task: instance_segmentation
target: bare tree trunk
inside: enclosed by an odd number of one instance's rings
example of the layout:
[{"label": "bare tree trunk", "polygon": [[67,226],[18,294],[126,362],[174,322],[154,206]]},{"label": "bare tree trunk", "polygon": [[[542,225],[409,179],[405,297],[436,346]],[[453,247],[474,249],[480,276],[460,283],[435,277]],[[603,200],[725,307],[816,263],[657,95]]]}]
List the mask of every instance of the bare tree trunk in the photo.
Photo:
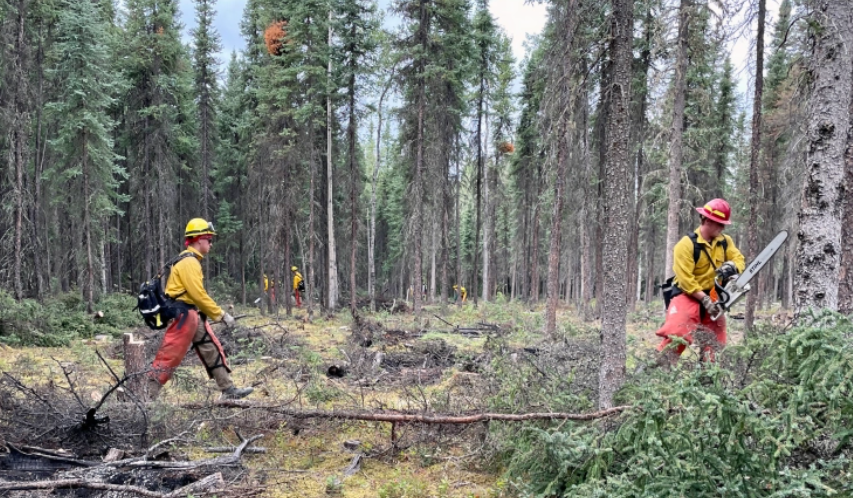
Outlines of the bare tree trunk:
[{"label": "bare tree trunk", "polygon": [[842,239],[843,246],[841,258],[841,265],[839,275],[839,311],[844,314],[849,315],[853,313],[853,87],[851,87],[849,107],[849,123],[846,159],[846,166],[845,177],[846,183],[843,209],[844,219],[842,226]]},{"label": "bare tree trunk", "polygon": [[28,137],[28,97],[27,72],[25,26],[27,14],[27,0],[18,0],[15,24],[13,75],[13,121],[10,144],[11,162],[14,166],[14,176],[15,180],[13,194],[14,218],[14,247],[13,280],[15,298],[19,300],[23,299],[22,267],[23,259],[23,246],[22,248],[24,213],[24,174],[26,166]]},{"label": "bare tree trunk", "polygon": [[[421,299],[422,277],[422,249],[423,201],[424,151],[424,138],[425,88],[425,71],[424,64],[421,60],[418,65],[416,74],[417,82],[417,103],[416,160],[412,189],[413,193],[413,206],[414,206],[412,223],[413,227],[414,250],[413,273],[413,310],[416,315],[420,316],[422,305]],[[420,27],[422,48],[426,51],[428,27],[422,22]],[[426,19],[426,15],[422,12],[421,19]],[[426,9],[425,5],[421,4],[420,9]]]},{"label": "bare tree trunk", "polygon": [[383,90],[378,103],[377,114],[377,127],[376,142],[375,161],[371,191],[370,226],[368,238],[368,289],[370,300],[370,307],[371,311],[376,311],[375,272],[375,248],[376,226],[376,189],[381,161],[382,117],[382,109],[385,97],[391,86],[396,66],[392,69],[385,87]]},{"label": "bare tree trunk", "polygon": [[692,0],[681,0],[679,11],[679,24],[677,56],[673,89],[674,94],[673,113],[670,142],[667,228],[666,243],[665,278],[673,275],[673,250],[680,237],[679,230],[679,211],[682,200],[681,185],[683,150],[683,134],[687,69],[688,63],[687,55],[689,32],[689,24],[692,7]]},{"label": "bare tree trunk", "polygon": [[653,208],[650,204],[647,208],[649,213],[647,221],[646,240],[645,244],[646,248],[646,275],[645,298],[645,303],[648,304],[652,301],[654,293],[655,267],[656,233],[655,224],[652,218]]},{"label": "bare tree trunk", "polygon": [[90,202],[91,194],[90,183],[89,160],[86,134],[84,130],[82,136],[81,169],[83,184],[83,205],[84,215],[83,219],[86,254],[86,277],[84,291],[84,297],[86,302],[87,312],[91,314],[93,312],[94,292],[94,264],[92,250],[92,224]]},{"label": "bare tree trunk", "polygon": [[459,287],[458,296],[456,303],[461,309],[462,304],[461,293],[461,289],[464,285],[462,271],[462,252],[460,218],[461,175],[461,168],[457,159],[456,168],[456,185],[455,208],[455,224],[456,246],[456,282]]},{"label": "bare tree trunk", "polygon": [[815,35],[812,61],[814,65],[812,94],[809,104],[806,155],[807,174],[804,187],[799,221],[796,283],[798,312],[810,307],[838,310],[840,260],[842,251],[842,205],[844,198],[844,164],[850,124],[849,113],[851,81],[853,77],[853,59],[850,55],[850,49],[853,45],[853,9],[849,3],[830,0],[814,1],[812,24],[820,28]]},{"label": "bare tree trunk", "polygon": [[636,146],[633,181],[633,216],[629,223],[628,249],[631,255],[628,259],[628,310],[633,311],[640,296],[641,276],[639,261],[642,256],[642,252],[639,247],[639,236],[643,207],[643,201],[642,190],[644,186],[645,168],[644,142],[647,124],[646,114],[648,89],[646,84],[651,63],[651,51],[654,21],[652,14],[651,4],[647,2],[643,23],[644,41],[639,60],[638,74],[642,79],[641,91],[635,91],[635,100],[632,107],[632,125],[633,136],[632,141]]},{"label": "bare tree trunk", "polygon": [[448,299],[449,278],[448,267],[449,261],[449,222],[450,190],[449,177],[450,163],[449,157],[445,164],[442,182],[441,223],[441,284],[440,299],[442,310],[446,309],[447,297]]},{"label": "bare tree trunk", "polygon": [[475,223],[474,246],[473,250],[474,254],[471,283],[470,284],[471,290],[469,294],[473,297],[473,302],[476,309],[478,300],[479,262],[479,253],[481,222],[482,198],[482,189],[484,162],[482,146],[482,126],[484,110],[485,90],[485,81],[481,74],[480,81],[479,95],[477,105],[477,120],[476,131],[477,153],[477,167],[475,185],[476,219]]},{"label": "bare tree trunk", "polygon": [[[314,147],[313,138],[310,144],[311,150],[311,158],[309,188],[309,215],[307,235],[308,237],[308,262],[305,275],[305,298],[307,313],[310,317],[313,313],[313,302],[312,297],[314,290],[315,274],[314,276],[315,260],[315,188],[318,164],[316,160],[316,151]],[[287,300],[292,292],[292,281],[287,287]]]},{"label": "bare tree trunk", "polygon": [[531,239],[530,278],[530,301],[534,303],[539,300],[539,288],[540,284],[539,277],[539,232],[541,203],[540,199],[544,182],[542,178],[542,170],[543,166],[540,163],[537,168],[536,191],[536,196],[534,200],[534,211],[531,226],[532,235]]},{"label": "bare tree trunk", "polygon": [[437,257],[438,245],[437,237],[438,231],[436,213],[433,211],[433,219],[431,224],[432,228],[431,239],[431,251],[430,274],[430,290],[429,294],[431,303],[435,301],[435,291],[437,275]]},{"label": "bare tree trunk", "polygon": [[[356,67],[351,67],[348,85],[349,101],[348,146],[348,158],[350,169],[351,235],[350,243],[351,247],[350,260],[350,304],[351,312],[355,313],[357,308],[356,283],[356,254],[358,237],[357,196],[360,173],[357,167],[356,154],[356,121],[355,96],[356,88],[355,75]],[[355,26],[349,35],[355,36]]]},{"label": "bare tree trunk", "polygon": [[[327,95],[327,192],[327,218],[328,252],[328,312],[333,313],[337,310],[338,294],[337,267],[334,226],[333,179],[332,142],[332,122],[331,95]],[[328,42],[330,47],[332,42],[332,13],[330,9],[329,14]],[[332,59],[329,57],[328,68],[328,77],[331,81],[332,67]]]},{"label": "bare tree trunk", "polygon": [[627,197],[627,186],[625,180],[628,170],[630,145],[629,116],[633,31],[633,4],[631,0],[613,0],[611,47],[613,63],[613,82],[611,93],[611,106],[609,119],[604,203],[606,219],[605,239],[602,251],[605,269],[602,310],[601,355],[599,382],[599,407],[605,409],[613,407],[613,395],[624,384],[627,352],[626,329],[626,268],[627,246],[622,235],[627,231],[627,214],[621,205]]},{"label": "bare tree trunk", "polygon": [[[758,8],[756,44],[756,71],[753,108],[751,148],[749,178],[749,195],[750,211],[747,229],[747,260],[750,261],[756,257],[759,250],[759,240],[758,214],[760,209],[759,194],[759,180],[761,139],[762,117],[764,45],[764,30],[766,11],[766,0],[758,0]],[[754,328],[755,311],[758,300],[758,292],[751,292],[747,295],[744,337]]]},{"label": "bare tree trunk", "polygon": [[483,225],[483,243],[482,247],[483,257],[482,269],[483,267],[482,286],[482,301],[487,302],[489,297],[490,261],[490,232],[489,228],[491,223],[490,212],[491,194],[489,181],[489,167],[487,163],[488,153],[486,145],[489,136],[488,125],[488,109],[486,109],[484,117],[486,130],[485,132],[486,140],[480,144],[482,148],[483,164],[483,184],[484,190],[483,203],[486,214]]},{"label": "bare tree trunk", "polygon": [[[557,138],[557,169],[555,179],[551,226],[551,236],[548,260],[547,300],[545,319],[544,334],[553,338],[556,331],[556,311],[559,295],[560,251],[561,247],[562,217],[567,167],[569,159],[569,148],[567,132],[570,111],[564,110],[563,115],[560,119],[559,130]],[[575,6],[570,4],[568,8],[571,12],[575,11]],[[568,93],[568,88],[561,91]]]}]

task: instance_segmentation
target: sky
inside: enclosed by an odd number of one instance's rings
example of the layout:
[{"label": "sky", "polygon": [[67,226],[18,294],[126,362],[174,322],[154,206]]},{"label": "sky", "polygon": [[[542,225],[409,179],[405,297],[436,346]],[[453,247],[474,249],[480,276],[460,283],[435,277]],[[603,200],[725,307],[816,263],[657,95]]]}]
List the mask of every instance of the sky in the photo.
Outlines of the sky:
[{"label": "sky", "polygon": [[[540,33],[546,21],[546,6],[541,4],[525,4],[525,0],[493,0],[490,4],[490,8],[498,23],[512,40],[513,51],[517,62],[525,56],[523,44],[528,34],[533,35]],[[232,51],[244,49],[245,44],[240,31],[240,25],[246,0],[218,0],[215,8],[217,12],[214,25],[221,37],[223,50],[220,60],[223,64],[227,62]],[[189,31],[196,25],[195,16],[195,3],[191,0],[180,0],[181,19],[185,27],[184,37],[185,43],[190,41]],[[387,9],[391,0],[379,0],[380,7]],[[395,22],[391,16],[386,16],[386,24]]]},{"label": "sky", "polygon": [[[525,54],[524,43],[528,35],[539,34],[544,27],[547,16],[547,9],[546,5],[525,0],[491,0],[490,9],[497,22],[512,40],[512,46],[516,61],[521,61]],[[221,37],[223,52],[220,58],[223,71],[232,51],[244,49],[245,44],[240,31],[240,25],[246,0],[218,0],[215,8],[217,12],[214,25]],[[755,24],[753,21],[749,28],[740,36],[732,41],[729,46],[735,71],[734,75],[737,81],[737,89],[743,103],[751,99],[752,85],[754,77],[754,36]],[[185,42],[190,43],[190,31],[195,25],[195,3],[191,0],[179,0],[182,20],[185,27],[184,36]],[[774,23],[777,16],[780,0],[768,0],[768,22],[765,32],[765,45],[769,48]],[[395,16],[386,13],[386,25],[392,26],[396,24]],[[381,9],[388,10],[391,0],[378,0]]]}]

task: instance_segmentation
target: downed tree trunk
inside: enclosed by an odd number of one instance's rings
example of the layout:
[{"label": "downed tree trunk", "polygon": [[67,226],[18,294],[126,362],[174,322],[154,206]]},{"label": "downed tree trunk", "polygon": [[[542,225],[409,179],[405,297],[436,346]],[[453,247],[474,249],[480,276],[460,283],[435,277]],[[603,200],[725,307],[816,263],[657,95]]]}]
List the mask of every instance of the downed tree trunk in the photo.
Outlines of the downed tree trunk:
[{"label": "downed tree trunk", "polygon": [[[486,421],[499,421],[516,422],[536,420],[574,420],[581,421],[597,419],[620,413],[633,407],[629,405],[619,406],[595,412],[578,414],[559,412],[545,412],[520,414],[482,413],[466,415],[457,415],[437,414],[433,415],[398,413],[382,413],[346,411],[297,410],[277,405],[266,405],[244,400],[223,400],[214,402],[214,406],[224,408],[243,408],[260,409],[288,417],[303,419],[311,418],[372,421],[399,423],[452,424],[468,424]],[[189,409],[200,409],[210,405],[198,403],[181,405]]]}]

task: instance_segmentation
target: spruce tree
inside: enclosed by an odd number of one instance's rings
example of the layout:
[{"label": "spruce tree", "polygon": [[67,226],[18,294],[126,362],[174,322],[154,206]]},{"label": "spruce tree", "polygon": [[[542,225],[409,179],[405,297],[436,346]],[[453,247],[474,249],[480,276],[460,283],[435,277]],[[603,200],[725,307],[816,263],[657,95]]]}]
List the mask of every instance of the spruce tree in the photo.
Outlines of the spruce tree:
[{"label": "spruce tree", "polygon": [[336,21],[335,26],[337,47],[332,52],[337,55],[334,67],[338,68],[336,76],[337,86],[342,88],[345,98],[344,107],[346,115],[346,161],[350,185],[350,306],[352,314],[356,312],[357,285],[356,276],[356,264],[358,225],[358,194],[360,186],[361,167],[360,162],[361,155],[358,142],[358,124],[362,111],[357,102],[364,94],[362,83],[367,75],[367,68],[373,67],[377,45],[376,32],[379,26],[374,3],[363,0],[341,0],[336,7]]},{"label": "spruce tree", "polygon": [[200,176],[199,180],[201,208],[200,213],[203,218],[209,219],[215,210],[213,203],[213,194],[210,181],[210,176],[215,159],[216,145],[216,135],[215,128],[218,94],[217,80],[218,66],[217,54],[221,49],[220,36],[212,25],[215,13],[214,6],[216,0],[196,0],[196,16],[197,26],[192,32],[194,40],[193,65],[195,76],[195,94],[197,102],[198,124],[198,135]]},{"label": "spruce tree", "polygon": [[197,174],[186,174],[185,185],[178,184],[184,160],[192,155],[193,141],[191,110],[191,68],[187,53],[180,41],[180,24],[177,19],[177,3],[173,0],[127,0],[126,40],[122,61],[129,89],[123,97],[126,107],[125,127],[132,198],[129,210],[131,226],[137,227],[133,238],[136,249],[134,259],[140,263],[135,269],[137,279],[149,278],[179,247],[175,242],[182,234],[186,219],[197,207],[196,186]]},{"label": "spruce tree", "polygon": [[[55,61],[51,77],[61,82],[64,90],[61,100],[49,103],[48,109],[59,124],[57,137],[51,142],[63,160],[47,172],[58,182],[59,192],[74,192],[71,197],[79,200],[80,205],[68,206],[67,213],[82,232],[84,254],[80,273],[85,275],[81,285],[88,312],[92,312],[95,288],[95,265],[103,254],[104,241],[103,222],[116,211],[117,187],[125,172],[118,166],[111,135],[114,123],[109,113],[119,86],[107,44],[108,28],[102,13],[94,3],[86,1],[64,0],[61,6],[53,57]],[[106,265],[102,259],[99,265]]]}]

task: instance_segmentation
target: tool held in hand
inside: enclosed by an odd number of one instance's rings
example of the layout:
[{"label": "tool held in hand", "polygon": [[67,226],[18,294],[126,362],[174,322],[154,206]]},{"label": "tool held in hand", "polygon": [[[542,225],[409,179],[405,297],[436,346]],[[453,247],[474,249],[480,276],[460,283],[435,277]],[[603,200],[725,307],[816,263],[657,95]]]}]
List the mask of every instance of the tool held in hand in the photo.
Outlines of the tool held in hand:
[{"label": "tool held in hand", "polygon": [[718,297],[719,312],[710,316],[712,320],[717,320],[723,313],[728,311],[751,289],[750,282],[753,278],[772,258],[785,243],[789,233],[784,230],[777,234],[774,238],[745,269],[743,273],[734,278],[735,274],[727,274],[727,266],[723,265],[717,271],[718,277],[715,281],[715,290]]}]

